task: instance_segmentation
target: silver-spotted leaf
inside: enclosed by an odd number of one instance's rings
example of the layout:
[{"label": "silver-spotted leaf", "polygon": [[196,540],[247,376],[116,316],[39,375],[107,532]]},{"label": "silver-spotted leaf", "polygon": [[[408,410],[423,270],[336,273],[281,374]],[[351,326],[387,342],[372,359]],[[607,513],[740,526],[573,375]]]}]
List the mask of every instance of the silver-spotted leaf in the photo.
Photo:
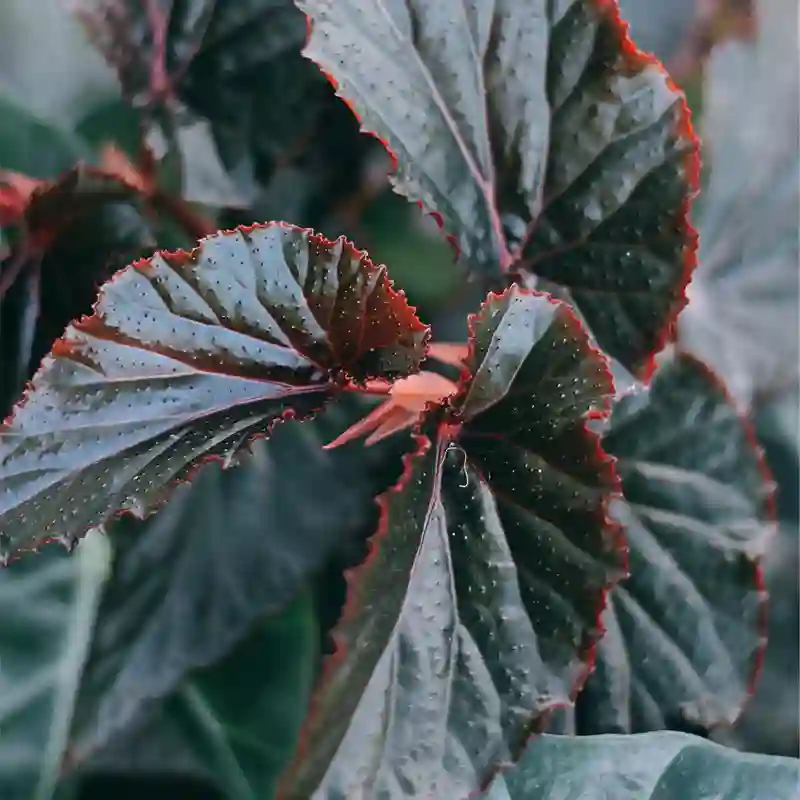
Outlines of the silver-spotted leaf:
[{"label": "silver-spotted leaf", "polygon": [[586,413],[600,413],[612,387],[604,358],[587,344],[587,336],[565,304],[513,287],[502,295],[491,295],[472,323],[471,350],[460,391],[448,407],[430,410],[418,435],[419,450],[407,458],[403,480],[382,499],[383,516],[366,561],[348,574],[349,597],[334,636],[337,646],[314,697],[295,763],[283,780],[284,797],[464,797],[488,780],[498,763],[518,755],[529,732],[540,726],[551,708],[568,703],[585,676],[596,639],[605,590],[624,570],[624,548],[605,511],[617,486],[612,461],[601,452],[596,437],[586,429]]},{"label": "silver-spotted leaf", "polygon": [[558,286],[575,302],[605,351],[641,374],[650,373],[652,353],[661,347],[684,303],[684,289],[693,268],[696,239],[686,214],[698,178],[697,148],[684,99],[657,62],[634,49],[613,0],[335,0],[297,0],[313,26],[305,52],[335,80],[339,94],[354,106],[365,130],[377,133],[396,157],[395,189],[439,216],[471,268],[489,278],[509,272],[530,272]]},{"label": "silver-spotted leaf", "polygon": [[0,544],[4,556],[54,537],[72,541],[121,510],[140,516],[162,500],[174,481],[188,478],[198,463],[214,456],[229,465],[253,437],[267,435],[272,424],[289,414],[307,418],[341,387],[343,380],[404,375],[417,368],[424,354],[427,330],[378,266],[342,238],[333,243],[305,229],[274,223],[219,233],[204,240],[193,252],[159,253],[122,270],[102,287],[93,315],[74,322],[55,345],[0,432]]},{"label": "silver-spotted leaf", "polygon": [[700,363],[684,356],[660,369],[647,393],[624,396],[615,408],[602,446],[616,458],[625,500],[614,513],[627,530],[631,576],[613,590],[603,619],[607,632],[597,649],[597,666],[577,704],[578,733],[630,733],[672,728],[695,729],[734,722],[753,687],[765,647],[765,589],[759,560],[773,529],[772,488],[757,444],[721,384]]}]

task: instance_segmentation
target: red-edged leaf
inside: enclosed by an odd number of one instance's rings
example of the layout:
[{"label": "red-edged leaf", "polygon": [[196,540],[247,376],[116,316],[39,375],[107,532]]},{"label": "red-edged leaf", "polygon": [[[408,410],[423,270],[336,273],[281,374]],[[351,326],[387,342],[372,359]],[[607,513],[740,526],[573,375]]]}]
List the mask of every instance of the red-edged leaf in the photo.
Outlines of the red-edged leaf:
[{"label": "red-edged leaf", "polygon": [[616,527],[607,520],[606,506],[617,486],[612,461],[603,454],[583,418],[590,409],[601,409],[613,386],[603,358],[587,344],[587,336],[566,305],[513,287],[503,295],[492,295],[472,322],[471,351],[459,393],[448,406],[429,413],[418,437],[418,451],[407,458],[403,481],[382,500],[383,517],[366,562],[349,574],[350,592],[342,619],[334,634],[337,646],[318,688],[296,761],[282,782],[284,797],[390,797],[464,797],[487,780],[498,763],[517,755],[528,733],[540,725],[549,708],[568,703],[585,676],[596,639],[605,590],[624,570],[624,552]]},{"label": "red-edged leaf", "polygon": [[684,99],[657,62],[634,49],[613,0],[472,0],[397,0],[297,0],[313,24],[305,53],[331,75],[341,96],[353,105],[365,130],[377,133],[396,157],[395,189],[437,214],[471,266],[485,276],[528,270],[557,286],[575,302],[603,348],[640,375],[650,372],[653,352],[660,349],[685,301],[683,292],[695,262],[696,237],[688,221],[688,203],[697,183],[697,148]]},{"label": "red-edged leaf", "polygon": [[73,318],[89,312],[99,286],[123,265],[153,249],[155,242],[150,229],[136,207],[137,194],[134,188],[101,171],[80,164],[49,182],[33,181],[17,174],[0,176],[0,205],[4,186],[9,193],[17,192],[17,210],[7,221],[13,225],[13,244],[7,256],[0,255],[0,416],[5,416],[24,388],[25,380],[30,377],[55,340]]},{"label": "red-edged leaf", "polygon": [[[0,224],[22,226],[28,240],[25,244],[27,253],[45,250],[78,219],[107,204],[131,200],[135,196],[136,190],[116,176],[83,164],[79,164],[49,182],[31,179],[18,173],[0,172],[0,198],[5,197],[7,218],[0,217]],[[6,278],[1,284],[6,288],[10,281]]]},{"label": "red-edged leaf", "polygon": [[418,368],[428,333],[401,294],[394,291],[384,271],[342,238],[332,243],[309,231],[277,222],[219,233],[204,240],[193,252],[161,253],[125,268],[103,287],[92,315],[73,323],[47,356],[25,395],[0,433],[0,533],[3,556],[53,537],[74,539],[120,510],[140,514],[164,498],[168,485],[187,476],[202,459],[217,457],[229,464],[254,436],[265,435],[276,421],[288,415],[306,417],[321,407],[347,376],[357,381],[405,374]]},{"label": "red-edged leaf", "polygon": [[626,396],[616,406],[602,446],[616,456],[626,501],[615,514],[628,530],[631,577],[614,589],[604,620],[607,632],[598,649],[597,671],[590,678],[577,706],[577,728],[580,733],[638,732],[690,725],[706,727],[734,722],[753,687],[765,648],[765,593],[759,560],[773,527],[772,490],[758,446],[721,384],[699,363],[685,356],[658,371],[648,394]]}]

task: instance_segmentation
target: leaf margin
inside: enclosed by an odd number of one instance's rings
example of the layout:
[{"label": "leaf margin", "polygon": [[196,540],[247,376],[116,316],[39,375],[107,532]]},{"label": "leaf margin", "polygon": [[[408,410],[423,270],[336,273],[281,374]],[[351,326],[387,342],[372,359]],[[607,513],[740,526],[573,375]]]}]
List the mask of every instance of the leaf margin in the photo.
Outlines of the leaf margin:
[{"label": "leaf margin", "polygon": [[[683,241],[683,262],[680,278],[671,285],[675,299],[662,320],[654,345],[633,371],[638,380],[647,385],[658,367],[657,356],[678,337],[678,317],[689,302],[687,290],[698,264],[699,233],[692,221],[691,211],[694,201],[700,194],[702,166],[699,137],[695,131],[692,120],[693,114],[685,95],[660,60],[653,54],[639,49],[631,36],[629,23],[623,18],[619,0],[577,0],[608,20],[619,36],[619,57],[622,61],[621,70],[641,71],[647,67],[655,68],[664,77],[667,88],[673,92],[679,109],[678,133],[684,137],[689,145],[683,159],[685,191],[677,218]],[[461,251],[458,241],[458,232],[447,230],[441,213],[398,189],[393,178],[401,170],[398,156],[380,133],[367,127],[353,100],[344,94],[335,75],[309,53],[315,22],[310,11],[305,10],[303,0],[294,0],[306,18],[306,40],[301,51],[303,57],[315,64],[334,90],[336,97],[344,103],[358,122],[360,133],[377,140],[390,159],[389,178],[393,191],[418,207],[423,214],[433,218],[437,226],[453,249],[455,261],[461,262]],[[485,275],[487,288],[494,291],[497,286],[524,285],[524,276],[534,274],[520,269],[522,253],[535,219],[526,224],[525,234],[518,245],[511,249],[501,224],[498,229],[502,245],[499,261],[500,269],[499,281],[493,284]],[[492,197],[487,199],[494,215],[497,210]],[[473,280],[472,273],[463,265],[467,280]]]},{"label": "leaf margin", "polygon": [[[413,445],[402,457],[402,471],[395,484],[374,499],[380,513],[375,529],[366,541],[367,554],[356,564],[345,569],[346,598],[338,619],[327,635],[333,646],[332,652],[323,658],[321,671],[312,690],[305,719],[300,730],[295,752],[278,781],[276,800],[295,800],[292,787],[308,752],[308,734],[329,675],[334,675],[350,650],[342,639],[341,630],[362,606],[363,583],[359,581],[361,571],[367,569],[383,545],[389,526],[391,497],[402,492],[412,477],[417,459],[426,456],[433,447],[443,453],[434,471],[441,471],[447,444],[457,442],[459,431],[468,420],[458,417],[456,402],[467,395],[474,373],[470,370],[475,346],[474,325],[491,302],[515,294],[543,297],[563,310],[568,320],[582,332],[586,349],[602,366],[611,389],[603,398],[601,409],[584,414],[584,433],[609,467],[613,488],[605,494],[602,504],[604,515],[604,539],[622,555],[619,573],[602,588],[597,602],[594,625],[586,630],[576,655],[583,663],[583,669],[573,685],[567,707],[571,707],[594,668],[597,646],[605,631],[602,620],[611,588],[628,574],[628,549],[624,530],[609,513],[612,498],[621,494],[621,480],[616,470],[616,458],[602,450],[601,435],[590,427],[590,419],[607,419],[613,408],[614,378],[608,358],[592,341],[588,331],[569,304],[547,293],[511,284],[500,292],[490,291],[476,312],[468,316],[468,351],[462,362],[456,391],[439,402],[427,401],[409,435]],[[562,704],[554,703],[537,718],[532,718],[513,755],[513,764],[521,758],[530,739],[545,732],[550,717]],[[476,797],[490,786],[496,775],[512,764],[499,762],[492,765],[470,795]],[[438,431],[443,431],[445,442],[435,441],[425,432],[425,422],[433,418]]]},{"label": "leaf margin", "polygon": [[[26,381],[24,389],[6,417],[0,420],[0,437],[14,433],[12,427],[18,412],[24,407],[46,375],[55,357],[69,355],[72,345],[66,336],[72,331],[91,332],[91,325],[105,326],[98,309],[107,287],[127,274],[149,269],[151,260],[157,256],[168,260],[173,259],[184,263],[193,261],[207,241],[229,235],[273,228],[307,233],[309,246],[313,243],[331,247],[339,242],[361,261],[362,265],[381,279],[390,299],[401,304],[409,314],[421,335],[410,374],[418,374],[427,355],[431,334],[430,326],[419,320],[415,307],[410,305],[403,290],[396,289],[385,265],[373,262],[366,250],[361,250],[342,234],[333,241],[312,229],[281,221],[272,220],[223,229],[201,238],[191,250],[157,250],[148,257],[136,259],[115,272],[101,285],[90,313],[82,315],[68,325],[61,337],[55,340],[34,374]],[[310,419],[326,406],[332,395],[326,398],[307,415],[298,415],[295,409],[289,408],[270,421],[265,432],[249,435],[239,446],[237,453],[227,458],[214,454],[204,456],[189,466],[180,477],[171,478],[155,500],[148,505],[119,509],[106,517],[101,523],[88,527],[79,534],[46,535],[30,541],[28,546],[24,545],[7,550],[4,531],[0,530],[0,568],[28,553],[36,553],[40,547],[57,542],[71,552],[88,531],[97,528],[101,530],[120,517],[129,516],[142,522],[167,504],[174,488],[182,483],[191,483],[199,470],[208,462],[219,461],[224,469],[234,466],[252,454],[251,444],[258,439],[268,439],[277,425],[290,420],[304,421]],[[365,391],[369,374],[360,379],[340,364],[330,372],[328,385],[331,389]],[[128,188],[125,183],[119,182],[124,189]]]}]

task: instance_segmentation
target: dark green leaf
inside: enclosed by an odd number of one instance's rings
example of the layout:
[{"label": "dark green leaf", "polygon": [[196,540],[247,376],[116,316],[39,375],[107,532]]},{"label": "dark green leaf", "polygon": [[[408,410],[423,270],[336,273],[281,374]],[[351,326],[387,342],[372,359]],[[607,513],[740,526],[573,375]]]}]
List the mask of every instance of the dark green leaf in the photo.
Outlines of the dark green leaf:
[{"label": "dark green leaf", "polygon": [[[366,399],[350,395],[334,402],[312,422],[281,425],[269,441],[254,443],[255,456],[233,472],[207,467],[193,484],[178,491],[165,511],[142,524],[123,519],[109,533],[117,549],[77,704],[73,756],[83,770],[132,774],[174,773],[205,776],[207,763],[197,761],[185,750],[172,719],[159,704],[189,670],[223,658],[266,613],[273,612],[291,598],[303,578],[326,565],[314,583],[319,590],[318,611],[326,632],[339,617],[344,596],[342,567],[361,560],[367,537],[374,531],[379,511],[372,499],[395,483],[401,470],[401,455],[411,447],[410,437],[404,435],[365,449],[359,442],[327,452],[320,447],[365,415]],[[321,637],[319,648],[329,647]],[[231,582],[232,573],[242,578]]]},{"label": "dark green leaf", "polygon": [[299,730],[304,718],[315,672],[318,636],[312,594],[306,590],[285,612],[261,622],[247,640],[221,662],[206,670],[200,671],[184,683],[167,704],[169,713],[178,720],[191,746],[210,767],[228,800],[261,800],[273,797],[279,775],[294,751]]},{"label": "dark green leaf", "polygon": [[715,49],[708,64],[704,121],[705,143],[710,154],[711,176],[699,215],[700,265],[689,289],[690,302],[679,323],[679,345],[706,361],[723,377],[738,400],[746,405],[761,395],[797,385],[800,356],[798,324],[800,290],[798,220],[800,216],[800,65],[795,26],[796,0],[764,0],[756,4],[759,33],[755,42],[732,42]]},{"label": "dark green leaf", "polygon": [[236,470],[223,471],[217,464],[205,467],[191,485],[180,487],[164,511],[144,522],[124,518],[110,530],[115,554],[81,688],[73,731],[73,758],[82,764],[97,751],[120,740],[177,687],[191,669],[211,665],[228,654],[266,614],[277,612],[293,598],[304,581],[334,559],[351,563],[361,555],[364,540],[374,529],[379,512],[372,498],[388,488],[399,475],[401,455],[409,446],[403,437],[366,449],[359,443],[325,452],[321,447],[365,413],[362,398],[348,397],[338,400],[310,423],[291,422],[278,428],[268,442],[253,443],[253,456]]},{"label": "dark green leaf", "polygon": [[388,186],[381,173],[380,165],[387,157],[379,142],[360,134],[357,119],[326,84],[327,93],[322,102],[318,120],[299,148],[267,178],[263,174],[252,204],[252,211],[238,209],[223,217],[227,226],[229,218],[234,224],[253,218],[266,219],[288,219],[297,224],[327,231],[358,234],[359,241],[365,232],[355,229],[351,208],[357,209],[375,192]]},{"label": "dark green leaf", "polygon": [[5,94],[0,86],[0,169],[8,169],[38,178],[53,178],[61,171],[71,166],[77,157],[85,154],[82,143],[66,132],[45,121],[38,119]]},{"label": "dark green leaf", "polygon": [[103,100],[89,108],[76,125],[76,133],[94,149],[98,151],[106,144],[111,142],[134,159],[138,155],[141,144],[141,115],[119,96]]},{"label": "dark green leaf", "polygon": [[274,423],[287,416],[310,417],[340,388],[345,375],[359,382],[370,377],[392,377],[413,371],[424,356],[427,331],[389,281],[384,267],[378,267],[342,238],[333,243],[311,232],[277,222],[220,233],[206,239],[191,253],[159,253],[118,273],[102,289],[93,314],[72,324],[56,344],[0,433],[0,544],[5,553],[29,548],[51,537],[75,541],[89,527],[103,523],[120,510],[140,516],[164,500],[175,481],[188,479],[195,465],[211,457],[231,464],[254,437],[267,435]]},{"label": "dark green leaf", "polygon": [[[0,303],[0,416],[7,414],[22,391],[25,380],[29,377],[28,368],[33,347],[38,314],[39,291],[40,281],[35,271],[25,270],[10,288]],[[0,266],[6,259],[0,259]]]},{"label": "dark green leaf", "polygon": [[[368,209],[363,221],[375,243],[372,248],[380,253],[381,262],[391,265],[392,278],[408,292],[408,296],[434,313],[443,306],[452,305],[452,298],[464,292],[464,273],[453,259],[452,250],[442,238],[434,222],[429,218],[420,216],[418,210],[388,188]],[[478,287],[474,287],[476,296],[457,317],[466,331],[466,314],[477,308],[483,296]]]},{"label": "dark green leaf", "polygon": [[37,557],[14,563],[0,573],[0,691],[0,795],[5,800],[49,800],[54,790],[68,741],[69,727],[82,665],[90,643],[101,587],[108,566],[108,545],[95,533],[72,559],[60,549],[47,548]]},{"label": "dark green leaf", "polygon": [[760,449],[721,385],[703,366],[685,356],[658,371],[649,393],[627,395],[618,403],[603,441],[605,450],[616,457],[626,502],[614,514],[627,528],[631,577],[615,588],[603,619],[608,632],[598,646],[597,667],[578,701],[578,733],[638,732],[689,725],[704,728],[735,721],[752,688],[765,646],[765,592],[760,560],[772,528],[771,483],[767,480]]},{"label": "dark green leaf", "polygon": [[[121,76],[124,90],[144,107],[139,116],[146,123],[155,113],[169,137],[167,158],[182,174],[183,197],[215,207],[232,207],[219,224],[224,228],[258,219],[287,219],[300,225],[338,232],[344,231],[340,221],[331,226],[331,211],[360,188],[367,156],[380,146],[358,134],[358,125],[321,76],[317,68],[299,55],[306,31],[304,17],[291,0],[198,0],[147,5],[138,0],[80,0],[75,4]],[[159,48],[153,34],[165,24],[166,97],[156,91],[152,68],[158,61]],[[139,126],[133,125],[133,137],[140,135]]]},{"label": "dark green leaf", "polygon": [[653,733],[634,736],[609,736],[582,738],[544,736],[530,743],[520,764],[498,777],[486,796],[487,800],[634,800],[765,800],[796,800],[800,773],[800,763],[795,759],[769,757],[742,753],[710,743],[696,737],[675,733]]},{"label": "dark green leaf", "polygon": [[123,736],[116,737],[112,743],[91,756],[87,762],[81,762],[78,770],[66,774],[69,780],[87,778],[92,784],[95,778],[101,781],[105,777],[116,775],[126,779],[166,776],[202,781],[211,786],[212,782],[208,764],[199,761],[186,742],[176,722],[166,715],[162,706],[125,731]]},{"label": "dark green leaf", "polygon": [[470,265],[486,277],[523,269],[560,286],[575,302],[605,350],[642,374],[650,371],[652,351],[659,349],[684,301],[684,289],[694,263],[695,238],[687,219],[688,201],[697,180],[696,143],[683,99],[658,64],[633,49],[619,20],[615,3],[598,0],[510,0],[370,1],[297,0],[314,24],[305,53],[336,79],[340,95],[353,103],[365,130],[377,132],[398,159],[395,189],[439,215]]},{"label": "dark green leaf", "polygon": [[492,295],[473,321],[469,371],[452,406],[430,414],[400,484],[382,499],[383,515],[366,561],[349,575],[350,595],[334,638],[337,645],[312,704],[296,763],[282,786],[287,798],[317,796],[461,797],[486,782],[498,763],[518,754],[529,731],[540,725],[549,708],[569,701],[584,675],[598,634],[597,621],[606,587],[621,575],[623,559],[617,530],[606,518],[607,501],[616,484],[611,462],[599,449],[596,437],[586,430],[584,415],[601,408],[612,387],[604,359],[588,345],[586,335],[565,304],[514,287],[503,295]]},{"label": "dark green leaf", "polygon": [[124,94],[152,115],[175,114],[181,105],[196,115],[209,120],[222,162],[231,170],[254,168],[258,176],[271,174],[277,160],[309,130],[327,89],[317,70],[301,58],[300,49],[306,35],[303,17],[290,0],[192,0],[144,3],[139,0],[79,0],[74,4],[90,35],[119,74]]}]

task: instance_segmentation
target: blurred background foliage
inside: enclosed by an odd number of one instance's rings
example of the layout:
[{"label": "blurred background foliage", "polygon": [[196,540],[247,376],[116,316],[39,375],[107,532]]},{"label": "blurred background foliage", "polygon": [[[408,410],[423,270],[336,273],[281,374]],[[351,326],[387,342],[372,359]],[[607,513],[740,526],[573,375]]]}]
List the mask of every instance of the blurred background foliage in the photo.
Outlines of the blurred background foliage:
[{"label": "blurred background foliage", "polygon": [[[203,608],[174,600],[205,569],[211,584],[219,570],[266,562],[260,534],[266,524],[286,531],[286,563],[306,562],[292,550],[292,541],[325,524],[325,537],[345,542],[334,555],[311,564],[326,580],[287,611],[317,621],[302,628],[322,650],[329,646],[324,634],[342,603],[341,567],[357,558],[373,522],[364,497],[393,481],[404,441],[392,441],[363,464],[351,448],[320,458],[318,448],[363,410],[338,406],[308,431],[288,424],[259,456],[258,487],[203,472],[205,513],[194,510],[185,493],[175,500],[169,520],[148,525],[153,545],[142,539],[141,526],[113,531],[113,559],[101,543],[86,548],[90,565],[65,566],[60,552],[41,556],[56,565],[34,590],[38,601],[71,604],[72,591],[89,592],[92,609],[73,623],[101,629],[105,637],[76,651],[73,639],[61,651],[58,636],[44,624],[20,646],[17,640],[33,624],[17,593],[30,567],[14,564],[0,576],[0,687],[14,691],[5,654],[17,647],[41,655],[45,646],[59,650],[58,676],[41,689],[44,715],[56,701],[47,694],[58,681],[73,680],[84,657],[89,665],[71,738],[93,753],[88,768],[61,790],[65,798],[148,797],[217,798],[204,776],[206,759],[219,757],[220,748],[187,748],[181,731],[198,729],[197,696],[214,699],[214,689],[202,675],[184,683],[157,662],[169,637],[188,625],[198,638],[225,621],[206,619]],[[767,582],[772,595],[771,639],[760,687],[737,726],[711,735],[740,749],[785,755],[798,755],[798,583],[797,192],[797,0],[766,0],[771,10],[759,21],[755,0],[621,0],[638,46],[658,54],[685,90],[704,141],[704,198],[693,211],[701,234],[701,267],[681,335],[723,374],[750,415],[778,485],[779,531],[767,561]],[[481,300],[478,288],[467,283],[435,221],[390,191],[390,162],[377,141],[361,135],[348,110],[326,88],[307,151],[282,160],[252,163],[227,149],[199,116],[178,130],[180,165],[165,159],[158,165],[161,184],[181,194],[219,227],[276,218],[315,227],[329,237],[344,233],[386,265],[441,341],[465,338],[466,316]],[[50,180],[80,159],[98,163],[104,143],[113,142],[134,159],[143,115],[122,98],[116,76],[60,0],[0,0],[0,168]],[[0,400],[6,409],[35,363],[69,318],[83,312],[98,276],[86,288],[73,289],[81,274],[63,272],[92,258],[74,236],[41,263],[41,322],[25,325],[32,285],[19,280],[0,302]],[[292,648],[284,630],[265,630],[261,621],[276,599],[258,591],[256,567],[243,597],[249,608],[233,637],[249,653],[250,681],[270,667],[257,657],[260,645]],[[191,245],[193,238],[171,220],[135,219],[120,260],[148,249]],[[235,537],[212,568],[197,562],[186,536],[231,536],[227,513],[237,513]],[[314,474],[313,486],[329,485],[331,497],[296,515],[309,474],[275,471],[273,456],[285,454]],[[135,702],[137,675],[160,676],[168,702],[140,712]],[[162,628],[148,631],[143,620],[121,619],[116,606],[136,592],[136,608],[161,609]],[[788,62],[759,43],[759,23],[788,38]],[[108,652],[131,641],[129,675],[109,667]],[[74,571],[115,576],[98,602],[99,582],[74,583]],[[226,653],[200,648],[185,665],[187,670],[218,661]],[[242,614],[220,580],[218,601],[232,620]],[[89,719],[104,733],[96,743],[81,738],[81,725]],[[12,234],[0,228],[0,260],[16,246]],[[0,775],[9,756],[0,723]],[[746,363],[769,367],[757,380]],[[283,513],[274,511],[276,497],[284,498]],[[752,351],[731,361],[731,339],[736,352]],[[0,696],[0,722],[9,712]]]}]

